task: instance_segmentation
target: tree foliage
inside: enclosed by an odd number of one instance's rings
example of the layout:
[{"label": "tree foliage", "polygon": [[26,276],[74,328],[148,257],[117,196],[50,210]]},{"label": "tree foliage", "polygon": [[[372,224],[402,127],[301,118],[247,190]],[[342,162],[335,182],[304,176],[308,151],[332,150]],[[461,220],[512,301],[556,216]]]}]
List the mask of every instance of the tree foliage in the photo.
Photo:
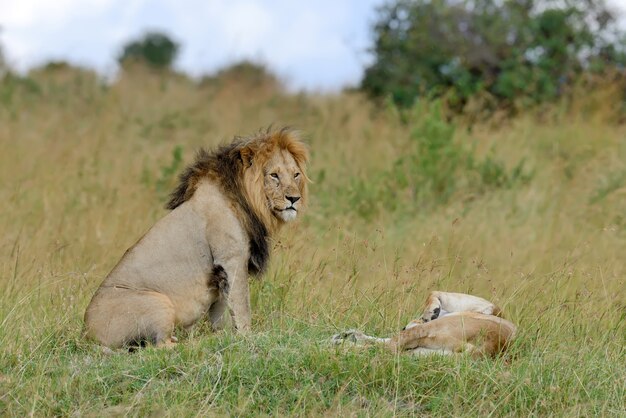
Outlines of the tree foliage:
[{"label": "tree foliage", "polygon": [[626,62],[624,51],[624,33],[617,27],[615,14],[601,0],[395,0],[379,7],[377,20],[373,28],[375,61],[366,71],[361,87],[373,97],[390,96],[397,104],[410,105],[419,95],[438,96],[446,93],[451,105],[460,109],[475,94],[485,92],[494,97],[498,103],[510,103],[521,100],[530,105],[558,97],[581,72],[601,72],[616,68],[623,69]]},{"label": "tree foliage", "polygon": [[176,57],[179,50],[179,44],[165,34],[158,32],[148,32],[138,39],[130,42],[125,45],[118,61],[123,65],[129,62],[143,62],[153,67],[163,69],[171,67]]}]

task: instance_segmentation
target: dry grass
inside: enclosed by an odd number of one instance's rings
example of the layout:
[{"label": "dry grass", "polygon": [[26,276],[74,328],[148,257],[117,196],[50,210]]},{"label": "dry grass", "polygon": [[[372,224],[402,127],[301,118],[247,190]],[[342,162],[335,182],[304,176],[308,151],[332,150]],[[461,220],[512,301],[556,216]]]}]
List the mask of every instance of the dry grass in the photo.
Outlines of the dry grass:
[{"label": "dry grass", "polygon": [[[143,415],[160,411],[170,415],[244,414],[503,415],[618,415],[626,413],[626,263],[626,129],[576,112],[559,112],[546,123],[522,117],[496,129],[485,126],[456,129],[455,142],[474,144],[478,156],[491,153],[511,167],[523,156],[535,174],[527,184],[478,193],[460,188],[449,202],[425,209],[401,195],[397,211],[381,209],[366,220],[353,212],[347,202],[362,197],[351,186],[357,178],[369,182],[406,151],[412,127],[401,122],[396,108],[377,110],[359,95],[315,96],[277,94],[270,89],[239,91],[234,85],[197,87],[183,78],[165,78],[145,73],[129,75],[107,88],[95,79],[81,73],[50,76],[36,74],[36,84],[0,82],[0,319],[0,415]],[[180,336],[182,343],[175,351],[146,350],[138,354],[107,356],[81,338],[82,314],[93,292],[124,251],[164,213],[163,203],[181,167],[173,152],[182,146],[184,162],[189,162],[197,146],[211,146],[273,123],[294,125],[304,131],[312,150],[312,203],[305,219],[276,239],[271,269],[262,281],[253,283],[254,335],[244,339],[227,332],[213,336],[202,326]],[[371,333],[390,334],[418,312],[422,298],[431,289],[472,292],[499,303],[522,331],[511,358],[474,362],[469,359],[399,359],[377,350],[352,352],[328,347],[323,341],[337,330],[356,327]]]}]

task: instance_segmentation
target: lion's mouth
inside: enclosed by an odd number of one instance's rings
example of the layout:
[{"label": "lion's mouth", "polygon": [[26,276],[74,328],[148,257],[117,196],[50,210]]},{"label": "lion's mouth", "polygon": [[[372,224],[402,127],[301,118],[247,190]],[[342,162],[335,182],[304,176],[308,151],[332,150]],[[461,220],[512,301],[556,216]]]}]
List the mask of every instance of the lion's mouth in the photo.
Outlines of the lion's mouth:
[{"label": "lion's mouth", "polygon": [[291,206],[286,208],[280,209],[276,208],[275,210],[279,211],[277,212],[292,211],[297,212],[297,208],[293,206]]},{"label": "lion's mouth", "polygon": [[297,208],[293,206],[289,206],[289,207],[281,209],[276,208],[276,215],[281,219],[286,222],[294,220],[297,216]]}]

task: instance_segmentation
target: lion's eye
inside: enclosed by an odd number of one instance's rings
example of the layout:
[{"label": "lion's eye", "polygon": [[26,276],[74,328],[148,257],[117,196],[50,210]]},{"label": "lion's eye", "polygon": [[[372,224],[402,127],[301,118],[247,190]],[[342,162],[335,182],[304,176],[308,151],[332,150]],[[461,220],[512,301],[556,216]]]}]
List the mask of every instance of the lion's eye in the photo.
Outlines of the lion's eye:
[{"label": "lion's eye", "polygon": [[279,178],[278,174],[276,173],[271,173],[270,176],[275,179],[278,180]]},{"label": "lion's eye", "polygon": [[298,178],[300,175],[300,173],[295,173],[294,176],[294,178]]}]

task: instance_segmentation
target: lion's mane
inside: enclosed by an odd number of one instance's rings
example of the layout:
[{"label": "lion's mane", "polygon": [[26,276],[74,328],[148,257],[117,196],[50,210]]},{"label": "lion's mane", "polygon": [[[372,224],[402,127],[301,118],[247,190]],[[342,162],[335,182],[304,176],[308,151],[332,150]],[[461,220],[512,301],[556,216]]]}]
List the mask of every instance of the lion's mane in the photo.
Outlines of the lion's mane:
[{"label": "lion's mane", "polygon": [[[263,189],[263,168],[273,153],[283,150],[290,152],[300,169],[304,177],[308,180],[305,170],[309,153],[295,131],[288,128],[274,130],[270,128],[250,137],[236,137],[232,143],[220,147],[213,151],[202,149],[198,151],[195,161],[183,171],[179,178],[179,184],[172,193],[166,207],[171,211],[192,197],[200,180],[207,178],[217,183],[234,206],[249,238],[250,246],[250,256],[247,267],[251,275],[259,275],[265,271],[269,258],[269,237],[281,224],[271,213]],[[303,204],[307,202],[307,186],[304,180],[301,192]]]}]

